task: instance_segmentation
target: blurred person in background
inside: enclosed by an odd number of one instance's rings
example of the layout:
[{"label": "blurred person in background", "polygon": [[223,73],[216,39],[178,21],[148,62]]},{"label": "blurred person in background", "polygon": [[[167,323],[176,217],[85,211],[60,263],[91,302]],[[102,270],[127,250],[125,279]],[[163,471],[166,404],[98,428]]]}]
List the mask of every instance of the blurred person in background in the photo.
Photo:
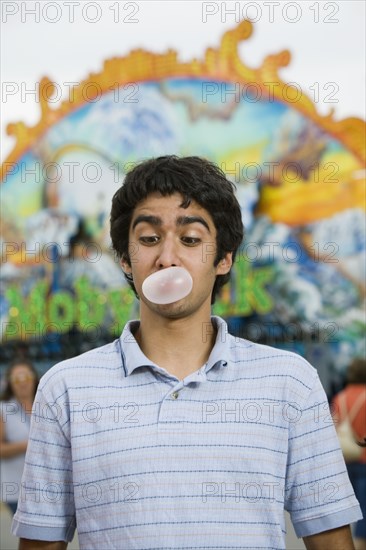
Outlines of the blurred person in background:
[{"label": "blurred person in background", "polygon": [[364,447],[360,451],[360,455],[358,460],[346,461],[347,469],[356,497],[360,504],[363,515],[363,519],[358,521],[355,526],[354,535],[355,550],[366,550],[366,444],[366,359],[356,358],[350,365],[347,371],[347,381],[345,389],[336,395],[333,401],[333,416],[337,426],[341,423],[346,415],[348,416],[355,440]]},{"label": "blurred person in background", "polygon": [[0,411],[0,462],[1,484],[1,500],[6,504],[13,514],[15,513],[19,496],[19,489],[24,466],[25,456],[29,435],[31,411],[39,380],[37,372],[31,363],[25,360],[19,359],[11,364],[5,375],[5,387],[1,396]]}]

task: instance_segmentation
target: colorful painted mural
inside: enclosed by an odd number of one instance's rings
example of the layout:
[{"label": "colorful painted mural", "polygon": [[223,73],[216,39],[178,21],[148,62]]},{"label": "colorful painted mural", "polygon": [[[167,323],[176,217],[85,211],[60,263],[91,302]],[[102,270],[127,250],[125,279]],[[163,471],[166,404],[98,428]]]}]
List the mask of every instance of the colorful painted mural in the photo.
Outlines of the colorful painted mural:
[{"label": "colorful painted mural", "polygon": [[161,55],[135,49],[128,57],[107,60],[101,73],[92,75],[70,90],[70,97],[57,108],[51,107],[54,84],[45,78],[40,84],[41,121],[33,128],[20,122],[9,125],[8,132],[16,138],[16,146],[2,166],[2,289],[0,299],[3,343],[5,347],[19,341],[36,343],[44,352],[64,356],[71,352],[66,340],[74,333],[80,352],[85,348],[85,334],[96,335],[92,343],[118,335],[125,321],[137,314],[137,303],[124,281],[118,262],[110,250],[109,217],[111,197],[136,161],[165,154],[200,155],[216,162],[236,184],[246,233],[230,285],[225,288],[213,311],[228,318],[235,333],[273,345],[291,346],[305,355],[315,347],[332,349],[332,361],[341,371],[352,357],[363,353],[365,324],[365,170],[364,122],[357,118],[335,121],[332,113],[321,117],[312,102],[295,83],[285,84],[277,72],[291,60],[288,50],[266,58],[260,68],[250,68],[239,58],[238,43],[251,37],[252,23],[245,21],[223,36],[219,49],[207,49],[205,59],[182,64],[174,50]]}]

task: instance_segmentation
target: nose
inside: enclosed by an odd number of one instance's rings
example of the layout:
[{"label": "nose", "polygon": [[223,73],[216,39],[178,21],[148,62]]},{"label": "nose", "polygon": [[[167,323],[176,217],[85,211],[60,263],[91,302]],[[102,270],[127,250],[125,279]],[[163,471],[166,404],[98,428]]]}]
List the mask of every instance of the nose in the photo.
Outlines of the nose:
[{"label": "nose", "polygon": [[159,248],[159,252],[156,261],[156,267],[159,269],[175,266],[179,266],[180,264],[177,248],[173,238],[166,238],[161,244]]}]

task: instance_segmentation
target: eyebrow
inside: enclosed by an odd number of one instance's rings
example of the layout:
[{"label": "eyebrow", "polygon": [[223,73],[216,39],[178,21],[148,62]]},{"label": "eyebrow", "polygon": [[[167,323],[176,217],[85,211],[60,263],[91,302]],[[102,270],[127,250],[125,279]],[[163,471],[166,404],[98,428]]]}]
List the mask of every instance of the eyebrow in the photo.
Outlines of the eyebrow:
[{"label": "eyebrow", "polygon": [[[177,218],[176,223],[177,226],[184,226],[195,223],[200,223],[210,232],[209,226],[205,219],[200,216],[181,216]],[[158,226],[158,227],[162,225],[162,221],[159,217],[151,215],[140,215],[133,221],[132,228],[133,229],[140,223],[144,222],[149,224],[153,226]]]},{"label": "eyebrow", "polygon": [[139,215],[133,222],[132,229],[133,229],[140,223],[146,222],[147,223],[154,226],[161,226],[162,224],[162,220],[158,217],[150,215]]},{"label": "eyebrow", "polygon": [[182,216],[178,218],[177,219],[177,225],[179,226],[183,226],[195,223],[201,223],[210,233],[210,229],[209,226],[205,220],[205,219],[200,216]]}]

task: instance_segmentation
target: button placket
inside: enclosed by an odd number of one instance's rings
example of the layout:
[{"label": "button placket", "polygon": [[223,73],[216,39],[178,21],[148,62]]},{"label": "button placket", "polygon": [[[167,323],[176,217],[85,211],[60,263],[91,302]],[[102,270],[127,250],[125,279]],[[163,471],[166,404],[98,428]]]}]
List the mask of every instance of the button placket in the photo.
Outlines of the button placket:
[{"label": "button placket", "polygon": [[169,432],[173,431],[178,432],[184,428],[181,423],[184,419],[180,411],[182,403],[179,403],[180,392],[183,388],[183,384],[181,381],[170,386],[170,391],[165,394],[161,403],[158,419],[158,429],[160,433]]}]

